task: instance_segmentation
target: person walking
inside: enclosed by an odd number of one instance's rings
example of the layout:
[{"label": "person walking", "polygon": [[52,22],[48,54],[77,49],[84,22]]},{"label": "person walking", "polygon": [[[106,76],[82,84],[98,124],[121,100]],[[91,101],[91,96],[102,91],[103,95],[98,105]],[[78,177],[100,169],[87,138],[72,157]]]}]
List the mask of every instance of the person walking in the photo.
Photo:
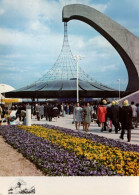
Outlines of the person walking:
[{"label": "person walking", "polygon": [[53,117],[57,123],[57,119],[59,112],[57,105],[55,104],[53,108]]},{"label": "person walking", "polygon": [[40,116],[42,120],[44,116],[44,105],[42,103],[40,106]]},{"label": "person walking", "polygon": [[25,104],[22,104],[20,108],[21,110],[20,118],[22,122],[23,121],[24,124],[25,122],[26,112],[26,108]]},{"label": "person walking", "polygon": [[118,130],[120,129],[119,120],[119,114],[120,108],[118,104],[118,101],[114,101],[112,102],[111,111],[110,118],[112,121],[113,126],[114,124],[115,129],[115,133],[118,134]]},{"label": "person walking", "polygon": [[90,126],[91,120],[91,116],[92,112],[90,106],[90,105],[88,102],[86,106],[85,106],[83,110],[83,113],[84,117],[83,115],[84,119],[85,131],[88,132]]},{"label": "person walking", "polygon": [[40,121],[40,104],[36,104],[36,112],[37,120]]},{"label": "person walking", "polygon": [[132,114],[133,112],[132,121],[132,128],[136,128],[137,126],[137,107],[134,103],[134,101],[131,102]]},{"label": "person walking", "polygon": [[66,112],[68,116],[69,114],[69,104],[67,104],[66,108]]},{"label": "person walking", "polygon": [[53,112],[53,105],[49,103],[47,107],[48,118],[50,122],[51,120],[52,122]]},{"label": "person walking", "polygon": [[97,113],[98,121],[100,125],[102,133],[104,130],[104,124],[106,120],[106,116],[107,112],[106,108],[103,104],[103,102],[101,102],[98,108]]},{"label": "person walking", "polygon": [[123,102],[123,106],[120,110],[120,121],[122,125],[122,129],[120,137],[120,139],[124,139],[125,130],[127,130],[127,141],[130,142],[131,140],[131,136],[132,120],[132,109],[128,102],[128,100],[126,100]]},{"label": "person walking", "polygon": [[76,131],[77,130],[81,129],[80,128],[81,123],[82,119],[82,109],[79,105],[79,103],[77,103],[74,109],[73,115],[73,119],[75,122]]},{"label": "person walking", "polygon": [[61,105],[61,107],[62,117],[65,117],[65,106],[63,102]]}]

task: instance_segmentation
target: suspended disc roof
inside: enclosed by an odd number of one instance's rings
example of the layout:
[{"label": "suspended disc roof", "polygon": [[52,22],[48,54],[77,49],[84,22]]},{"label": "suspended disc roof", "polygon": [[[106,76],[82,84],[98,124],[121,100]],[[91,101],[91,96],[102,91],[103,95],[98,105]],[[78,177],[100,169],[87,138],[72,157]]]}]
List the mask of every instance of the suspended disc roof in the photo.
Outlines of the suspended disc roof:
[{"label": "suspended disc roof", "polygon": [[[54,97],[61,98],[76,98],[76,89],[77,91],[76,84],[76,79],[73,79],[69,80],[59,80],[43,82],[35,83],[31,85],[9,92],[6,93],[6,97],[11,97],[30,98],[56,98]],[[103,85],[99,85],[92,82],[85,81],[79,80],[79,94],[80,98],[89,97],[118,97],[118,91],[115,91],[114,89],[107,87]]]},{"label": "suspended disc roof", "polygon": [[[6,97],[27,98],[76,98],[76,89],[77,91],[76,84],[77,70],[76,61],[72,53],[68,42],[67,28],[67,24],[65,21],[64,26],[64,36],[63,45],[60,54],[53,67],[42,77],[39,80],[32,84],[14,91],[6,93]],[[91,78],[79,67],[78,76],[79,74],[79,96],[80,98],[89,97],[118,97],[119,94],[117,90],[111,88],[106,86],[101,83],[98,82]]]}]

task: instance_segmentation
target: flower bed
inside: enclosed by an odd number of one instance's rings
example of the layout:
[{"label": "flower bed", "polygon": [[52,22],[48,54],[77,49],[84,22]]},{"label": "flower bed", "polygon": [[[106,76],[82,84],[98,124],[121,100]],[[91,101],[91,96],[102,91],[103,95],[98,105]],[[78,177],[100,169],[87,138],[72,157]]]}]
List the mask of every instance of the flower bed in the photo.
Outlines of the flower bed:
[{"label": "flower bed", "polygon": [[[66,175],[67,176],[74,176],[72,175],[79,176],[77,175],[84,176],[93,176],[118,175],[115,171],[112,171],[108,168],[102,165],[97,162],[92,160],[88,160],[84,157],[80,155],[76,155],[75,152],[71,152],[61,147],[46,140],[41,137],[36,136],[33,134],[18,128],[17,126],[1,126],[0,129],[0,134],[5,138],[6,142],[12,146],[20,152],[28,159],[31,161],[47,175],[58,176]],[[31,129],[38,131],[34,126],[30,128]],[[22,128],[26,129],[25,127]]]},{"label": "flower bed", "polygon": [[112,139],[108,139],[104,137],[92,134],[93,133],[87,133],[79,132],[81,131],[76,132],[70,129],[67,129],[62,127],[51,125],[46,124],[44,125],[40,125],[49,129],[53,129],[58,130],[61,132],[74,136],[81,138],[85,138],[90,140],[92,141],[96,141],[102,144],[106,145],[110,147],[116,147],[124,151],[129,151],[138,152],[139,154],[139,146],[137,145],[130,144],[121,142],[120,141],[116,141]]},{"label": "flower bed", "polygon": [[31,127],[23,126],[18,127],[21,128],[37,136],[45,139],[49,141],[54,144],[63,148],[67,151],[75,153],[78,156],[80,156],[88,160],[92,160],[97,162],[98,163],[103,165],[103,166],[108,168],[114,172],[117,172],[118,174],[129,175],[139,175],[139,169],[138,165],[139,153],[131,151],[126,151],[122,150],[117,147],[111,147],[98,142],[99,141],[92,141],[88,139],[80,137],[74,136],[70,134],[57,130],[45,128],[46,127],[40,126],[35,125]]}]

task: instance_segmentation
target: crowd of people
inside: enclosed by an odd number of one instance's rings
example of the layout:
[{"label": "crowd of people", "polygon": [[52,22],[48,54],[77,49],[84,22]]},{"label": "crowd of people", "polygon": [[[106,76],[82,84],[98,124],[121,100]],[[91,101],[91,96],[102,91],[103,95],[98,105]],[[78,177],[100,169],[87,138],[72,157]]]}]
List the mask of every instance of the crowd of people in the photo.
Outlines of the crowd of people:
[{"label": "crowd of people", "polygon": [[10,123],[10,121],[17,120],[15,119],[19,118],[19,121],[24,121],[26,118],[26,107],[29,105],[31,108],[31,119],[34,115],[38,121],[39,121],[44,118],[48,121],[52,121],[53,118],[56,122],[58,117],[59,119],[60,115],[64,117],[66,115],[64,114],[69,114],[69,115],[73,113],[74,104],[72,103],[68,104],[60,103],[29,103],[31,104],[19,103],[21,104],[16,104],[12,105],[10,109],[4,105],[1,105],[0,108],[0,125],[2,121],[2,119],[6,118],[8,123]]},{"label": "crowd of people", "polygon": [[88,102],[86,105],[82,104],[81,106],[77,103],[74,110],[73,118],[75,122],[75,124],[76,130],[80,129],[81,124],[83,124],[83,130],[88,131],[91,121],[95,120],[97,123],[100,128],[101,126],[101,131],[107,131],[112,132],[113,125],[114,127],[115,133],[118,134],[118,131],[121,131],[120,139],[124,139],[125,130],[127,130],[127,139],[129,143],[131,140],[131,129],[138,127],[139,117],[139,104],[135,105],[134,102],[131,102],[131,106],[128,101],[128,100],[123,101],[123,105],[124,106],[120,107],[118,101],[111,101],[113,102],[109,103],[108,104],[106,100],[102,100],[98,105],[91,106]]},{"label": "crowd of people", "polygon": [[[87,132],[89,131],[89,128],[92,121],[96,122],[101,129],[102,132],[107,131],[112,132],[113,127],[116,134],[120,131],[121,131],[120,139],[124,139],[125,130],[127,130],[127,138],[129,143],[131,139],[131,129],[135,128],[138,126],[139,120],[139,104],[135,105],[132,101],[130,106],[128,100],[123,101],[123,105],[124,106],[120,107],[117,101],[108,102],[104,99],[99,102],[94,104],[86,103],[64,103],[32,103],[30,104],[31,108],[31,118],[34,116],[39,121],[44,118],[48,121],[52,121],[53,118],[56,122],[60,116],[64,117],[66,113],[68,115],[74,114],[73,115],[73,123],[75,123],[76,130],[79,130],[83,125],[83,130]],[[0,105],[0,126],[3,118],[7,118],[8,125],[10,122],[19,118],[19,121],[23,121],[24,122],[26,118],[26,108],[29,104],[21,103],[13,105],[9,110],[9,108],[4,106],[5,105]]]}]

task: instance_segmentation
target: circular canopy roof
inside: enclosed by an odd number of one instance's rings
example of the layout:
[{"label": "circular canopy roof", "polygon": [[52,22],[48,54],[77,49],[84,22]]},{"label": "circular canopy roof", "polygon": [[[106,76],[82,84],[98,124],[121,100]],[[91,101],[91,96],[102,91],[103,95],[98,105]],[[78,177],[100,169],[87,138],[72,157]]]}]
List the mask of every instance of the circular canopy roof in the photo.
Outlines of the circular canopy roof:
[{"label": "circular canopy roof", "polygon": [[[72,79],[70,80],[60,80],[41,82],[32,84],[14,91],[8,92],[4,95],[6,95],[6,97],[26,98],[75,98],[76,96],[77,91],[76,84],[76,79]],[[101,84],[95,83],[92,82],[79,80],[79,96],[80,98],[89,97],[118,97],[118,91],[117,91],[114,89],[108,87]]]}]

